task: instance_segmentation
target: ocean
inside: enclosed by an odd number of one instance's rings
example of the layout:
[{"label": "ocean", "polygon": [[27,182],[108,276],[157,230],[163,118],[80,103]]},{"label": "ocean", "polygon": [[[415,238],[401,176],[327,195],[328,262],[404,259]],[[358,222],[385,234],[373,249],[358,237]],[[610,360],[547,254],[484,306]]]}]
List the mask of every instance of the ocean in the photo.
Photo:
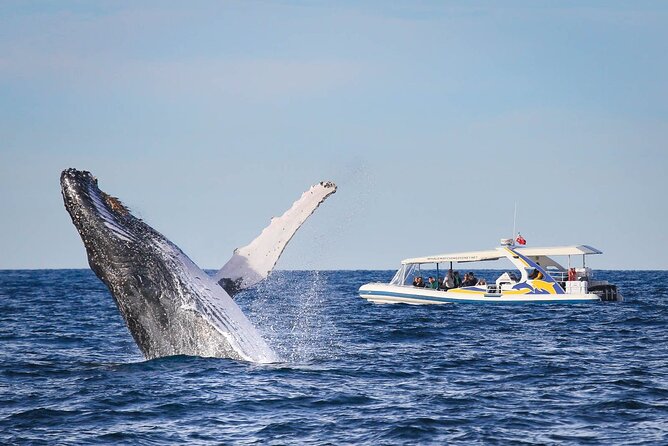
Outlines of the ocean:
[{"label": "ocean", "polygon": [[[625,302],[567,305],[477,305],[457,304],[438,306],[374,305],[358,297],[357,288],[368,281],[389,281],[395,271],[278,271],[258,287],[240,294],[236,300],[284,361],[278,364],[260,365],[223,359],[178,356],[146,361],[137,348],[105,286],[88,270],[0,271],[0,444],[117,444],[253,444],[270,445],[527,444],[646,445],[668,444],[668,271],[597,271],[597,277],[618,284]],[[477,275],[493,280],[493,272],[483,271]]]}]

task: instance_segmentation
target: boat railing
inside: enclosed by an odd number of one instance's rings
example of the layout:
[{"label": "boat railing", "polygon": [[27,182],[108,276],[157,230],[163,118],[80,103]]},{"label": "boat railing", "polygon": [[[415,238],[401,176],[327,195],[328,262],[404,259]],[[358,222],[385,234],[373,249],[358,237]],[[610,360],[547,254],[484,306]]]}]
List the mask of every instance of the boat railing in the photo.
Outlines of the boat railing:
[{"label": "boat railing", "polygon": [[551,270],[547,270],[548,273],[555,281],[560,282],[565,282],[568,278],[568,272],[566,271]]}]

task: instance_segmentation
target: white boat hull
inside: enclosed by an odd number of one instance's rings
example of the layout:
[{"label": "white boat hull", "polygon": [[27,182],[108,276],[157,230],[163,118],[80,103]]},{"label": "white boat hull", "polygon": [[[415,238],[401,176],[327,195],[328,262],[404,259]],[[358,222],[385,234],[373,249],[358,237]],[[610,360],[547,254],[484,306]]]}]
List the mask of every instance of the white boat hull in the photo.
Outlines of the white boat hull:
[{"label": "white boat hull", "polygon": [[394,285],[383,283],[368,283],[359,288],[359,296],[375,303],[403,303],[417,305],[459,303],[509,303],[513,304],[534,303],[583,303],[600,301],[600,297],[595,294],[513,294],[507,293],[491,294],[482,289],[470,288],[451,289],[447,291],[428,288],[420,288],[404,285]]}]

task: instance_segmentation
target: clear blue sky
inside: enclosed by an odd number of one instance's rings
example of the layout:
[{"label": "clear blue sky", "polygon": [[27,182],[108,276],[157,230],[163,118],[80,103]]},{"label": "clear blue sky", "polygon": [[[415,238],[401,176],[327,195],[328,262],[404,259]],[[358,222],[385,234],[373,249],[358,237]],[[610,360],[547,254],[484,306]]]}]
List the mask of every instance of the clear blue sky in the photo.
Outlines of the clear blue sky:
[{"label": "clear blue sky", "polygon": [[121,198],[134,212],[181,247],[200,267],[218,268],[235,249],[253,239],[274,215],[282,213],[309,185],[324,179],[336,181],[340,188],[294,238],[277,267],[285,269],[394,268],[402,258],[436,253],[490,248],[512,231],[514,202],[518,203],[518,227],[531,245],[587,243],[605,251],[591,266],[615,269],[667,269],[668,168],[668,3],[663,1],[387,2],[260,2],[2,1],[0,10],[0,268],[87,267],[84,247],[61,202],[58,174],[67,166],[90,170],[99,178],[101,189]]}]

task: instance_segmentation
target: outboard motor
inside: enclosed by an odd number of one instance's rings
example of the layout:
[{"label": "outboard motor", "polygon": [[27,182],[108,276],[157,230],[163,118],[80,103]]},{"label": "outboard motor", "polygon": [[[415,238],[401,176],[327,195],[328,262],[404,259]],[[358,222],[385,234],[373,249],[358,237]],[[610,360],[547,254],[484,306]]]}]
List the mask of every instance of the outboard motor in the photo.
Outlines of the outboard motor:
[{"label": "outboard motor", "polygon": [[623,297],[618,291],[616,285],[606,284],[602,285],[594,285],[589,288],[589,292],[598,295],[602,301],[623,301]]}]

